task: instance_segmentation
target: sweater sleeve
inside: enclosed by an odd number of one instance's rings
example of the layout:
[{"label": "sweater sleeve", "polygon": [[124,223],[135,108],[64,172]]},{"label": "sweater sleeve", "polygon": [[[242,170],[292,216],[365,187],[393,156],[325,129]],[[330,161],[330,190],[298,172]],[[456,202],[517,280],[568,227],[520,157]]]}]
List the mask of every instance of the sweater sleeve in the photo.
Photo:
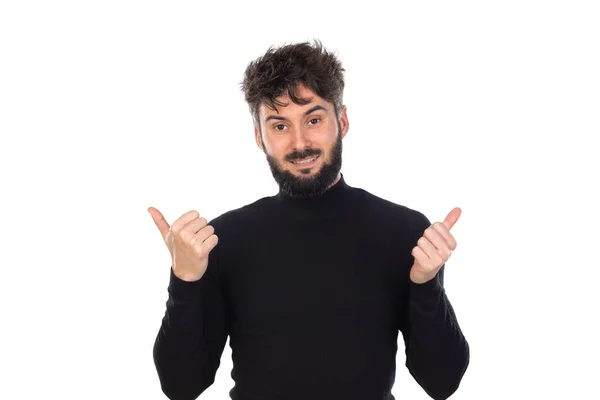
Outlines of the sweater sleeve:
[{"label": "sweater sleeve", "polygon": [[[435,277],[429,281],[421,284],[413,283],[409,277],[408,294],[405,298],[405,305],[401,327],[406,347],[406,366],[413,377],[431,398],[438,400],[447,399],[457,390],[469,363],[470,355],[469,346],[461,330],[453,308],[445,292],[443,279],[445,267],[445,263]],[[431,224],[423,214],[419,213],[420,219],[415,223],[411,238],[415,240],[411,247],[417,246],[417,241]]]},{"label": "sweater sleeve", "polygon": [[210,252],[208,269],[200,280],[192,282],[182,280],[176,276],[171,267],[166,311],[153,347],[153,357],[163,393],[171,400],[193,400],[213,384],[229,331],[224,298],[215,268],[219,262],[216,256],[218,245]]}]

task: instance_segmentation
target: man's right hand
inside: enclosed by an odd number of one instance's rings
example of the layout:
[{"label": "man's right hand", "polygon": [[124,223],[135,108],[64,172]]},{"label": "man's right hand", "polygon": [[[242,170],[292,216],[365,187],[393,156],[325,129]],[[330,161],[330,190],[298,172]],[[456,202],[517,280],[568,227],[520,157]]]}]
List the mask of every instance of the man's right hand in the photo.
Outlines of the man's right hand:
[{"label": "man's right hand", "polygon": [[210,251],[218,244],[218,237],[214,233],[214,229],[211,225],[207,225],[208,221],[204,217],[200,217],[198,212],[194,210],[185,213],[170,226],[168,224],[160,211],[153,207],[149,207],[148,210],[160,232],[170,252],[172,259],[173,272],[179,278],[185,281],[198,281],[204,274],[208,265],[208,258]]}]

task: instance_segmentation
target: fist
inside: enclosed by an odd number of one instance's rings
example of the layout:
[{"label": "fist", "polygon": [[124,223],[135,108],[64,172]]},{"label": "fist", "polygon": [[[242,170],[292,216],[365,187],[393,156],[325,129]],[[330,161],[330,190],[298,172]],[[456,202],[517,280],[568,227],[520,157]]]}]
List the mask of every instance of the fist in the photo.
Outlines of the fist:
[{"label": "fist", "polygon": [[189,282],[199,280],[205,274],[208,264],[208,259],[210,251],[218,244],[218,237],[214,233],[214,229],[204,217],[200,217],[199,213],[194,210],[187,212],[180,217],[170,226],[166,221],[161,212],[154,207],[150,207],[148,210],[161,234],[166,245],[171,255],[173,272],[178,278]]},{"label": "fist", "polygon": [[426,229],[422,237],[418,239],[417,245],[412,250],[412,254],[414,258],[414,262],[410,272],[410,279],[416,283],[421,284],[433,279],[442,267],[450,257],[457,246],[456,241],[450,231],[462,213],[461,208],[455,207],[447,216],[443,222],[436,222]]}]

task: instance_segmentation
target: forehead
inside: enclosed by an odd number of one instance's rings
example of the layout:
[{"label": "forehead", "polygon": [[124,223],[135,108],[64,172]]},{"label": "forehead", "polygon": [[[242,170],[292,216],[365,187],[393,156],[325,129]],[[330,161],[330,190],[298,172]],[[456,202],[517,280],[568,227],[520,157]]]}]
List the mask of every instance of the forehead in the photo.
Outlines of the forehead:
[{"label": "forehead", "polygon": [[329,106],[328,102],[301,83],[299,83],[295,93],[297,97],[311,100],[306,104],[302,105],[294,103],[289,97],[287,90],[280,96],[276,98],[277,101],[286,104],[286,106],[282,106],[276,105],[277,109],[275,110],[268,107],[264,102],[259,105],[259,118],[264,119],[272,115],[289,115],[300,114],[317,105],[320,105],[329,111],[331,107]]}]

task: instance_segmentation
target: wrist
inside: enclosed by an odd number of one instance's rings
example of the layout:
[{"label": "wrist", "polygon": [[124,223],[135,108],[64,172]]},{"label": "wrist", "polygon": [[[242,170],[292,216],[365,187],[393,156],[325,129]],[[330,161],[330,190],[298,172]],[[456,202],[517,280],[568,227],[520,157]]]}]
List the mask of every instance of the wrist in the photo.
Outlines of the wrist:
[{"label": "wrist", "polygon": [[410,272],[409,277],[412,283],[418,284],[422,284],[426,283],[430,281],[437,276],[436,275],[436,274],[432,275],[418,274],[420,273],[414,271],[414,267]]},{"label": "wrist", "polygon": [[435,277],[423,283],[417,283],[410,280],[410,290],[409,288],[411,304],[424,306],[429,305],[437,309],[437,305],[443,292],[443,288],[437,277]]},{"label": "wrist", "polygon": [[194,281],[187,281],[177,276],[172,267],[170,270],[170,274],[169,291],[173,297],[180,300],[189,299],[198,299],[202,291],[201,288],[205,283],[203,279],[199,279]]}]

